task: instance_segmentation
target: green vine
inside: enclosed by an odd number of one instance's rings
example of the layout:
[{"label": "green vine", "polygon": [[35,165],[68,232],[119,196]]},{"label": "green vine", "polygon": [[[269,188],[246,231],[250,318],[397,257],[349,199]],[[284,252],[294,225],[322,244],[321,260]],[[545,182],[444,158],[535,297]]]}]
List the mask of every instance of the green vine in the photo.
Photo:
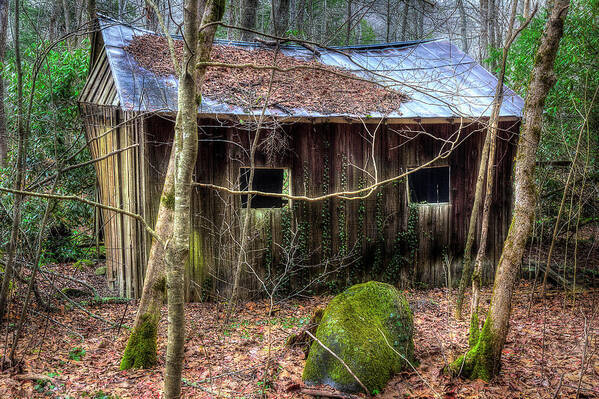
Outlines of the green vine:
[{"label": "green vine", "polygon": [[[330,199],[324,201],[321,214],[322,222],[322,260],[330,259],[332,248],[331,242],[332,242],[331,222]],[[327,152],[323,160],[322,194],[325,195],[329,194],[330,174],[328,152]],[[326,139],[323,146],[328,149],[329,145]]]},{"label": "green vine", "polygon": [[273,245],[272,228],[271,223],[266,223],[266,240],[265,247],[266,245],[264,256],[264,265],[268,275],[272,275],[273,255],[272,249]]},{"label": "green vine", "polygon": [[[292,216],[293,218],[292,210],[288,207],[283,207],[281,210],[282,245],[285,250],[289,250],[292,242]],[[278,289],[277,294],[278,297],[287,296],[291,291],[291,283],[289,274],[286,274],[281,284]],[[284,263],[283,265],[279,260],[277,269],[274,273],[273,277],[279,277],[279,275],[287,272]],[[269,246],[266,250],[272,255],[272,235],[270,225],[268,231]],[[284,261],[288,261],[285,258]]]},{"label": "green vine", "polygon": [[408,267],[414,264],[415,259],[419,244],[418,229],[418,208],[416,204],[410,204],[408,207],[408,219],[406,231],[398,231],[394,244],[393,256],[387,266],[383,277],[385,282],[393,283],[397,282],[399,273],[404,267]]},{"label": "green vine", "polygon": [[[339,237],[339,249],[340,255],[345,255],[347,252],[347,240],[346,215],[346,199],[338,199],[338,215]],[[341,191],[347,191],[347,156],[343,154],[342,159],[342,163],[340,179]]]},{"label": "green vine", "polygon": [[375,249],[373,265],[373,271],[375,275],[382,275],[384,264],[384,248],[385,244],[384,239],[385,216],[383,199],[384,201],[383,193],[380,189],[376,194],[376,209],[375,218],[376,226]]},{"label": "green vine", "polygon": [[[366,213],[366,203],[364,199],[358,200],[357,221],[356,230],[357,228],[356,244],[356,248],[358,248],[360,256],[356,265],[349,268],[349,272],[348,285],[353,285],[361,282],[361,277],[360,273],[364,271],[366,267],[365,263],[364,248],[364,238],[365,234],[364,229]],[[360,176],[358,180],[358,189],[364,188],[365,184],[365,180],[363,176]]]}]

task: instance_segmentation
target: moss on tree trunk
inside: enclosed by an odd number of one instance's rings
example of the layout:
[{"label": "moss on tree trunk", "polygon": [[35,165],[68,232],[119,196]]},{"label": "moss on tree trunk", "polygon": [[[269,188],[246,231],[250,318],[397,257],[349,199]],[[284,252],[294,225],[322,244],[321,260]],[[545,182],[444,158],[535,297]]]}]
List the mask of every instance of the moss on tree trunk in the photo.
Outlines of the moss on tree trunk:
[{"label": "moss on tree trunk", "polygon": [[471,317],[469,335],[468,343],[469,341],[469,347],[471,348],[476,345],[477,342],[479,337],[480,332],[479,327],[479,323],[478,312],[474,312]]},{"label": "moss on tree trunk", "polygon": [[141,316],[139,324],[135,327],[130,336],[121,361],[120,369],[123,370],[134,368],[143,369],[151,368],[157,364],[157,334],[159,318],[151,314],[147,313]]},{"label": "moss on tree trunk", "polygon": [[492,321],[488,318],[479,334],[477,330],[477,338],[476,342],[465,355],[461,356],[450,365],[450,370],[452,374],[466,377],[472,379],[481,379],[488,382],[499,370],[500,363],[499,358],[500,354],[497,353],[497,349],[501,350],[502,345],[498,345],[498,339],[492,331]]},{"label": "moss on tree trunk", "polygon": [[551,11],[535,59],[523,112],[524,124],[521,129],[515,166],[514,210],[511,223],[497,268],[491,301],[485,322],[476,342],[465,355],[459,358],[448,367],[452,373],[473,379],[479,378],[488,381],[498,373],[501,365],[501,355],[509,329],[509,322],[514,285],[517,277],[525,246],[532,228],[536,198],[536,187],[534,179],[535,161],[543,124],[543,110],[547,94],[555,82],[553,67],[570,1],[566,0],[551,0],[549,4]]}]

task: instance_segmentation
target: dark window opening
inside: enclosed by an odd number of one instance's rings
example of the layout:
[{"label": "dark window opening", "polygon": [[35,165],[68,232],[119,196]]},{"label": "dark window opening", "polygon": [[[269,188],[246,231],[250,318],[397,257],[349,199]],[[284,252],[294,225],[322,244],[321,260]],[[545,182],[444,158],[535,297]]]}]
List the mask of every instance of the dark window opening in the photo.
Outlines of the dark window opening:
[{"label": "dark window opening", "polygon": [[416,171],[408,175],[408,182],[410,194],[410,201],[417,203],[423,202],[430,203],[445,203],[449,202],[449,194],[450,178],[449,167],[433,167],[431,168],[424,168]]},{"label": "dark window opening", "polygon": [[[285,170],[280,168],[278,169],[255,168],[254,171],[252,190],[271,193],[282,193],[285,175]],[[286,202],[283,198],[257,195],[251,197],[251,208],[281,208]],[[240,178],[239,182],[241,191],[247,191],[250,175],[250,168],[240,168]],[[248,195],[241,195],[242,208],[247,208],[248,199]]]}]

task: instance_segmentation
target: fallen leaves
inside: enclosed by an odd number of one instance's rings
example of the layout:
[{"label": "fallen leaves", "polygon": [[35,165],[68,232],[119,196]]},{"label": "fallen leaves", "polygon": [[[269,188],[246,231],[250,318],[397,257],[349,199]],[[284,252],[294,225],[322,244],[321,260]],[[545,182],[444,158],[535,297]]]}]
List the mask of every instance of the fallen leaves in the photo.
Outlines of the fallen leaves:
[{"label": "fallen leaves", "polygon": [[[209,98],[244,108],[261,108],[268,97],[268,107],[273,107],[288,113],[293,113],[292,108],[300,108],[325,114],[346,114],[364,116],[374,112],[388,113],[399,109],[401,103],[406,97],[397,91],[384,88],[372,82],[363,80],[343,69],[326,65],[317,61],[297,58],[278,53],[275,60],[275,51],[267,48],[248,49],[237,46],[214,45],[210,61],[235,65],[250,64],[265,67],[275,66],[282,69],[301,68],[283,72],[276,72],[273,76],[273,84],[269,95],[272,69],[217,67],[209,67],[202,87],[203,95]],[[161,36],[146,34],[134,37],[125,50],[131,54],[140,66],[160,76],[174,75],[174,70],[167,40]],[[177,57],[181,59],[183,43],[177,40],[175,46]]]},{"label": "fallen leaves", "polygon": [[[378,398],[432,398],[437,394],[443,398],[552,398],[562,374],[564,380],[558,397],[574,397],[579,378],[582,353],[583,317],[593,312],[593,304],[599,302],[599,292],[584,292],[578,297],[576,307],[564,306],[562,295],[554,295],[545,303],[533,303],[530,316],[526,312],[529,286],[521,285],[515,296],[511,329],[503,356],[502,370],[500,376],[489,383],[451,378],[442,372],[444,365],[467,349],[468,321],[458,321],[453,318],[451,308],[452,294],[442,289],[409,292],[408,297],[414,308],[416,355],[419,361],[418,372],[406,371],[394,377]],[[300,347],[285,347],[286,338],[306,327],[314,310],[325,305],[329,298],[319,297],[281,304],[275,316],[268,317],[268,302],[258,300],[244,304],[229,325],[223,325],[220,317],[222,305],[211,303],[186,305],[186,345],[183,390],[185,398],[250,398],[265,395],[270,398],[310,398],[301,392],[305,387],[300,379],[305,361]],[[45,325],[45,319],[31,319],[24,340],[29,350],[24,356],[22,376],[0,374],[0,397],[54,398],[83,397],[160,398],[166,346],[166,317],[160,324],[158,345],[159,365],[151,370],[119,370],[120,357],[125,346],[128,332],[123,327],[117,336],[116,331],[76,310],[67,311],[52,316],[86,336],[83,343],[72,334],[56,325]],[[594,337],[588,348],[590,358],[581,383],[581,397],[599,397],[599,322],[595,321],[589,330]],[[127,304],[95,305],[92,310],[107,319],[116,322],[122,317]],[[84,348],[85,354],[79,361],[69,358],[69,353],[76,347]],[[269,344],[269,330],[272,337],[270,371],[265,375]],[[124,316],[125,323],[131,326],[134,316],[133,305]],[[484,300],[489,298],[489,290],[484,290]],[[322,387],[310,387],[317,390],[328,390]]]}]

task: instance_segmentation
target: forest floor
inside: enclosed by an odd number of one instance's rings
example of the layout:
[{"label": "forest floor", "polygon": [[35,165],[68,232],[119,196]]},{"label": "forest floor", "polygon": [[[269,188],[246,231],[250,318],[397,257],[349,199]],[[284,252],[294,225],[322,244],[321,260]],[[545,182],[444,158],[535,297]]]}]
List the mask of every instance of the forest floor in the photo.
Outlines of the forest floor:
[{"label": "forest floor", "polygon": [[[503,367],[499,376],[489,383],[451,378],[443,373],[443,366],[467,350],[468,322],[455,320],[451,307],[456,293],[445,289],[409,291],[407,295],[414,311],[416,356],[420,363],[416,371],[404,372],[394,377],[378,398],[477,398],[540,398],[575,397],[578,385],[580,397],[599,397],[599,290],[577,292],[576,300],[556,290],[550,292],[546,301],[536,300],[529,309],[531,285],[522,281],[515,292],[511,326],[503,356]],[[258,398],[265,392],[269,398],[303,398],[301,376],[305,359],[301,347],[290,348],[285,345],[287,338],[305,326],[316,308],[324,306],[331,297],[314,297],[281,304],[270,317],[267,302],[249,302],[241,305],[233,320],[223,326],[223,306],[215,303],[195,303],[186,306],[186,335],[183,395],[188,398]],[[119,361],[128,337],[127,327],[112,327],[104,321],[92,318],[80,310],[63,308],[49,316],[53,320],[36,315],[28,321],[19,356],[23,364],[17,369],[0,373],[0,398],[159,398],[166,351],[166,316],[161,322],[158,341],[159,363],[154,369],[119,371]],[[87,306],[91,312],[111,322],[131,327],[135,313],[136,301]],[[269,341],[271,348],[271,370],[265,378]],[[481,306],[487,307],[491,290],[485,289]],[[3,342],[11,335],[2,330]]]}]

